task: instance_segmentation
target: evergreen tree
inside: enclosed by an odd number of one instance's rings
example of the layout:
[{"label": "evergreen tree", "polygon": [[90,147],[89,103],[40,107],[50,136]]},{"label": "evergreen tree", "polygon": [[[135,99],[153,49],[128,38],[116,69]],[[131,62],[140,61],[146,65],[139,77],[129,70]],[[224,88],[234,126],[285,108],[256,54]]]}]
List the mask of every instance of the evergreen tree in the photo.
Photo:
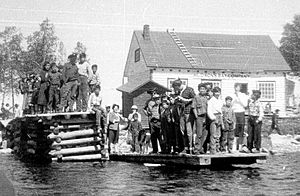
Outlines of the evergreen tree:
[{"label": "evergreen tree", "polygon": [[282,54],[289,65],[293,71],[298,72],[300,72],[300,15],[295,15],[292,23],[287,23],[284,27],[284,32],[282,33],[282,37],[280,41],[281,46],[279,48]]}]

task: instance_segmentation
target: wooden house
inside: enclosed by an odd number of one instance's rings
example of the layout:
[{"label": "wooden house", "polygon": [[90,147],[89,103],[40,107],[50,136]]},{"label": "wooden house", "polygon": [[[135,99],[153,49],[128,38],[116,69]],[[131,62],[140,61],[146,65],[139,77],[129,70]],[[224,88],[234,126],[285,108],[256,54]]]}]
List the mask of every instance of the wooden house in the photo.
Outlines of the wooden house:
[{"label": "wooden house", "polygon": [[[123,94],[123,102],[124,116],[128,115],[128,108],[131,104],[135,104],[135,100],[128,97],[136,95],[130,91],[124,89],[130,86],[137,86],[136,83],[143,84],[148,80],[167,89],[171,89],[171,84],[175,79],[179,78],[187,85],[194,88],[196,93],[199,82],[212,82],[214,86],[221,86],[223,98],[234,93],[234,83],[241,83],[243,92],[250,93],[255,89],[260,89],[262,93],[261,99],[264,104],[270,103],[273,110],[278,109],[285,114],[287,100],[286,83],[286,74],[291,70],[276,46],[268,35],[240,35],[218,34],[190,33],[182,33],[171,31],[162,32],[150,31],[149,26],[145,25],[143,31],[134,31],[132,37],[124,73],[123,86],[118,88]],[[139,102],[145,102],[147,97],[140,97]]]}]

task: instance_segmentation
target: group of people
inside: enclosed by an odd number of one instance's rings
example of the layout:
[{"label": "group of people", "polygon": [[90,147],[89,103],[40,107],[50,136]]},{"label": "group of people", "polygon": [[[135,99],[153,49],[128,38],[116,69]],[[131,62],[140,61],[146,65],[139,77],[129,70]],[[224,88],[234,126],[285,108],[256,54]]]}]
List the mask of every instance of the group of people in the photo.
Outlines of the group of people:
[{"label": "group of people", "polygon": [[[252,95],[249,96],[241,92],[241,87],[238,83],[234,85],[235,93],[231,96],[226,96],[225,103],[221,97],[221,88],[215,87],[210,83],[200,83],[198,86],[198,91],[197,95],[191,87],[184,86],[181,80],[177,79],[172,84],[174,92],[168,96],[160,96],[155,89],[149,92],[151,95],[151,99],[147,101],[143,110],[148,117],[153,151],[151,153],[158,153],[160,145],[161,153],[202,154],[209,152],[213,154],[220,152],[227,152],[232,153],[235,149],[245,153],[257,153],[261,151],[261,131],[264,109],[260,100],[261,92],[258,90],[253,90]],[[245,114],[246,108],[248,111],[248,128],[246,132],[245,128],[246,122]],[[233,146],[233,142],[235,137],[237,138],[237,146]]]},{"label": "group of people", "polygon": [[74,111],[74,104],[76,101],[76,111],[87,111],[88,107],[88,97],[96,88],[100,88],[101,83],[99,73],[97,70],[97,64],[91,65],[87,62],[85,53],[81,53],[79,56],[76,54],[72,54],[68,56],[68,62],[63,66],[59,66],[55,63],[45,62],[40,73],[30,73],[28,74],[20,80],[20,90],[23,95],[23,110],[25,114],[45,113],[52,112],[61,112]]}]

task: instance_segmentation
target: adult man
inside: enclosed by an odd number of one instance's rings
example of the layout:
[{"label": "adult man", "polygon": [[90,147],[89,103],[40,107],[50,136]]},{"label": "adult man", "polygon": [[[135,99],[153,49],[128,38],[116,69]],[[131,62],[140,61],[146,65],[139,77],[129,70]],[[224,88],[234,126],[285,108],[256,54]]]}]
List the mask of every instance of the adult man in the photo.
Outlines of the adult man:
[{"label": "adult man", "polygon": [[184,107],[183,113],[181,114],[180,121],[180,128],[184,135],[184,150],[181,152],[182,154],[191,153],[193,145],[193,128],[192,128],[195,118],[191,108],[192,103],[193,99],[195,96],[194,90],[191,88],[183,85],[182,81],[179,78],[172,83],[172,86],[175,92],[180,92],[176,99],[182,103]]},{"label": "adult man", "polygon": [[236,120],[236,129],[235,136],[239,137],[238,138],[237,140],[238,148],[241,152],[248,152],[248,150],[246,146],[246,134],[244,129],[245,125],[245,108],[247,107],[248,101],[249,99],[247,95],[241,92],[240,93],[241,87],[242,86],[238,83],[234,84],[235,92],[233,96],[231,97],[233,98],[232,103],[232,109],[235,114]]},{"label": "adult man", "polygon": [[220,100],[221,89],[218,87],[214,87],[212,91],[213,93],[213,97],[208,101],[207,108],[207,114],[210,120],[210,153],[213,154],[214,154],[220,150],[220,146],[221,128],[223,126],[222,115],[222,109],[223,103],[221,99]]},{"label": "adult man", "polygon": [[76,93],[78,85],[78,79],[79,77],[78,68],[76,64],[77,56],[76,54],[71,54],[73,55],[69,55],[68,60],[69,58],[69,62],[64,65],[64,67],[62,75],[64,85],[63,86],[61,90],[62,95],[61,96],[61,108],[65,110],[66,110],[67,106],[69,109],[69,111],[73,111],[73,105],[76,99]]},{"label": "adult man", "polygon": [[151,141],[153,150],[152,153],[158,153],[158,145],[157,140],[158,140],[162,151],[164,151],[164,149],[162,145],[162,140],[160,132],[161,132],[160,112],[160,97],[158,94],[154,94],[152,98],[148,103],[148,105],[146,109],[147,113],[147,115],[149,118],[149,122],[151,137]]},{"label": "adult man", "polygon": [[206,120],[207,116],[207,102],[206,89],[205,84],[201,83],[198,86],[199,94],[196,95],[193,100],[192,105],[193,111],[196,118],[196,130],[195,149],[195,154],[204,154],[203,145],[206,139],[208,132],[205,125]]},{"label": "adult man", "polygon": [[78,91],[78,97],[76,103],[76,107],[78,112],[83,111],[85,112],[87,109],[88,94],[89,90],[88,80],[91,73],[90,72],[90,66],[88,62],[86,62],[86,55],[85,53],[81,53],[80,56],[80,60],[77,66],[78,67],[79,79],[78,77],[79,82]]}]

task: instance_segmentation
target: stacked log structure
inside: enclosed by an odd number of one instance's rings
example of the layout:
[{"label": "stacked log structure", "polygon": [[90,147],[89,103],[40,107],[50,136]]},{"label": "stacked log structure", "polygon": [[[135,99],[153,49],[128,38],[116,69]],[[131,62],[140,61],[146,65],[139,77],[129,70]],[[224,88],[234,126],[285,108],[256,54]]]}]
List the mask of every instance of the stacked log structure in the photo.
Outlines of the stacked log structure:
[{"label": "stacked log structure", "polygon": [[69,161],[103,161],[108,159],[107,145],[105,145],[105,139],[101,130],[97,129],[96,124],[95,114],[87,112],[74,112],[72,113],[58,113],[34,115],[28,115],[24,117],[15,119],[10,122],[6,128],[7,130],[7,137],[9,145],[13,150],[14,154],[22,161],[26,162],[47,163],[54,161],[62,162]]}]

